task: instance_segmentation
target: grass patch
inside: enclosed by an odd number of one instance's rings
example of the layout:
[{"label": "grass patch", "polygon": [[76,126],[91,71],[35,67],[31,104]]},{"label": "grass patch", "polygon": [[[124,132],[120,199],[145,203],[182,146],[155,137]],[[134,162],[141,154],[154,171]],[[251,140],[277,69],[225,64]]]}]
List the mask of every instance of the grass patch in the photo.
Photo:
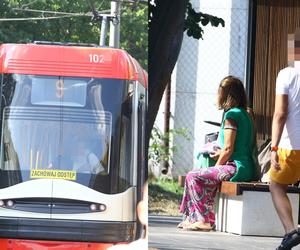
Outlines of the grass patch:
[{"label": "grass patch", "polygon": [[179,186],[177,181],[173,180],[150,180],[149,183],[149,213],[152,214],[172,216],[180,216],[179,209],[179,205],[180,205],[183,193],[183,188]]}]

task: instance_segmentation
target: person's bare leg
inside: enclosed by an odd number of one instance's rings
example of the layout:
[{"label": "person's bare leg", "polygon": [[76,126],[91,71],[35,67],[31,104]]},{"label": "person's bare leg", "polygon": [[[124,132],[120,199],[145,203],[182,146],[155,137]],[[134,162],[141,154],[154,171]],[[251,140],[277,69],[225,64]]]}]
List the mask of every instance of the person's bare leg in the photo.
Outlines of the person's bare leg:
[{"label": "person's bare leg", "polygon": [[271,180],[270,185],[270,189],[272,196],[273,203],[279,217],[284,227],[286,233],[288,233],[296,229],[296,228],[293,221],[291,204],[286,192],[287,188],[288,185],[282,184],[277,183]]}]

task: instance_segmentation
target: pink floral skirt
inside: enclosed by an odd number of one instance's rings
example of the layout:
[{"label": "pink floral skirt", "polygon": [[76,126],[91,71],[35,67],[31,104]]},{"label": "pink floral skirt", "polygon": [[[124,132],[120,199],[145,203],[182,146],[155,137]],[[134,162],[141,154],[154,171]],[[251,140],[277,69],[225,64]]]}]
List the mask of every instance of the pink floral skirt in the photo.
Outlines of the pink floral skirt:
[{"label": "pink floral skirt", "polygon": [[183,213],[183,220],[188,219],[192,223],[200,221],[214,225],[215,223],[214,205],[215,199],[216,194],[221,182],[229,180],[236,172],[236,166],[234,162],[229,162],[225,165],[217,166],[207,168],[203,168],[191,171],[187,174],[185,182],[184,194],[180,208],[180,212]]}]

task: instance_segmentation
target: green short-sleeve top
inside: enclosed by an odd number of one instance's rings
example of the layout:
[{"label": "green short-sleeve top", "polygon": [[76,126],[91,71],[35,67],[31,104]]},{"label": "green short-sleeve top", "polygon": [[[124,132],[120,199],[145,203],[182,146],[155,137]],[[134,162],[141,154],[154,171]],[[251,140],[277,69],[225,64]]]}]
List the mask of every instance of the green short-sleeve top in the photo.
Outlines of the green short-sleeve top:
[{"label": "green short-sleeve top", "polygon": [[254,134],[252,121],[247,111],[242,108],[233,108],[225,112],[221,126],[220,135],[220,144],[221,148],[224,148],[224,120],[229,119],[234,120],[237,125],[237,132],[235,140],[234,150],[229,160],[234,161],[237,167],[237,173],[229,180],[234,182],[241,181],[250,181],[254,178],[255,172],[255,165],[252,157],[252,153],[254,145]]}]

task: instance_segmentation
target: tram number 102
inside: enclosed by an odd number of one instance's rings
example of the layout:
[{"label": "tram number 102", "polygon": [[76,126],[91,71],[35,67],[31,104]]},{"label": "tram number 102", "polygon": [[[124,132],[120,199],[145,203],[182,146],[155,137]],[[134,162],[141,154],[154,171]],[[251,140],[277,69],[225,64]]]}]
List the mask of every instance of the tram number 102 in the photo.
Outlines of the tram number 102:
[{"label": "tram number 102", "polygon": [[92,63],[104,63],[104,55],[94,54],[89,54],[89,62]]}]

